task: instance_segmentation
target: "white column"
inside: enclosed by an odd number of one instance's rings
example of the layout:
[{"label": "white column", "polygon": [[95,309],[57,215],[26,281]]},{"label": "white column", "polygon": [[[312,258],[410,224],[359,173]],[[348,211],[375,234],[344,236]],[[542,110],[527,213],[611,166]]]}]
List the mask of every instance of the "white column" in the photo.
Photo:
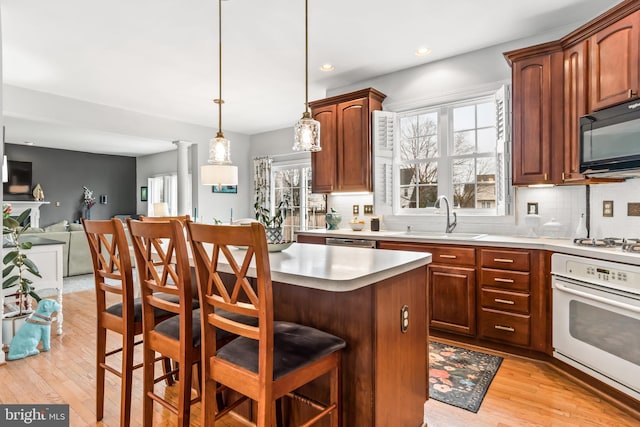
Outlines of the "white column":
[{"label": "white column", "polygon": [[188,204],[188,149],[191,145],[191,142],[181,141],[172,141],[177,147],[177,184],[178,188],[177,192],[178,204],[178,215],[182,215],[191,214]]}]

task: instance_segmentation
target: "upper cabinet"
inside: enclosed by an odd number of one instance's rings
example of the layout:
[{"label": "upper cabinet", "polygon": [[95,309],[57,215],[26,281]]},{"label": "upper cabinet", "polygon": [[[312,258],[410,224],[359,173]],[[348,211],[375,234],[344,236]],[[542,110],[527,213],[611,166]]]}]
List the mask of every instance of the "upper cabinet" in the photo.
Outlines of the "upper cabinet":
[{"label": "upper cabinet", "polygon": [[589,73],[590,77],[589,82],[590,106],[591,111],[600,109],[638,97],[638,90],[640,83],[639,64],[640,12],[636,12],[619,20],[599,31],[590,38],[589,56],[590,60]]},{"label": "upper cabinet", "polygon": [[627,0],[560,40],[507,52],[504,54],[512,69],[513,91],[513,185],[550,184],[582,184],[617,181],[612,178],[588,178],[579,173],[580,155],[579,118],[594,111],[638,97],[640,82],[640,0]]},{"label": "upper cabinet", "polygon": [[513,185],[525,185],[556,182],[557,178],[554,168],[553,147],[557,146],[558,135],[558,118],[561,114],[558,98],[562,93],[562,63],[561,52],[557,51],[514,59],[512,64],[513,72],[513,175]]},{"label": "upper cabinet", "polygon": [[567,183],[580,181],[585,179],[584,175],[579,173],[580,152],[579,143],[579,117],[586,115],[587,111],[587,83],[588,77],[586,71],[589,44],[586,40],[564,50],[564,128],[564,148],[562,181]]},{"label": "upper cabinet", "polygon": [[312,191],[318,193],[366,191],[370,193],[373,189],[372,178],[371,111],[382,109],[382,102],[386,96],[373,88],[358,91],[316,101],[310,103],[313,118],[320,122],[321,151],[312,153]]}]

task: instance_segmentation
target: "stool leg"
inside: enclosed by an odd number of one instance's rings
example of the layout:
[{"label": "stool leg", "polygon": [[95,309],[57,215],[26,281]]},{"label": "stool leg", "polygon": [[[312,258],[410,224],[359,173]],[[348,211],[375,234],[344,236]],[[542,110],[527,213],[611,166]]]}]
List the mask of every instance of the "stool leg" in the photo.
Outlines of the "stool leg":
[{"label": "stool leg", "polygon": [[97,354],[96,369],[96,420],[99,421],[103,419],[104,413],[104,400],[105,378],[105,371],[104,366],[106,359],[105,355],[106,353],[106,330],[98,324],[97,337],[97,345],[96,349]]},{"label": "stool leg", "polygon": [[133,334],[124,332],[126,333],[123,337],[122,366],[121,403],[121,418],[120,425],[123,427],[128,427],[130,423],[131,407],[131,398],[132,384],[134,349],[134,338]]}]

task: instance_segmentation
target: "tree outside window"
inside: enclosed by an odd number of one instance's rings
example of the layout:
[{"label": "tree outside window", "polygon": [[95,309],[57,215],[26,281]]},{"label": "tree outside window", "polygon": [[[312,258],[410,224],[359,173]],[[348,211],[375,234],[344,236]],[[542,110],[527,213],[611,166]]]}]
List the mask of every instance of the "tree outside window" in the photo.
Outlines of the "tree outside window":
[{"label": "tree outside window", "polygon": [[496,210],[499,189],[505,187],[498,185],[500,163],[504,157],[500,155],[496,133],[496,104],[493,97],[485,97],[465,102],[435,107],[430,109],[403,113],[399,118],[400,137],[397,143],[397,171],[399,179],[399,209],[404,212],[416,212],[433,208],[438,196],[445,194],[457,209],[478,210]]}]

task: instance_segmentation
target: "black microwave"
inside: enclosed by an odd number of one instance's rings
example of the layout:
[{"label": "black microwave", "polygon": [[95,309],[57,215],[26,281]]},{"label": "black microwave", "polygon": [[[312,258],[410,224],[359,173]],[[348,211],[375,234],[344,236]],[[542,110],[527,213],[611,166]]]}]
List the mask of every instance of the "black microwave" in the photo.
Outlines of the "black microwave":
[{"label": "black microwave", "polygon": [[580,134],[580,173],[590,176],[631,177],[640,176],[640,100],[636,100],[594,112],[579,119]]}]

